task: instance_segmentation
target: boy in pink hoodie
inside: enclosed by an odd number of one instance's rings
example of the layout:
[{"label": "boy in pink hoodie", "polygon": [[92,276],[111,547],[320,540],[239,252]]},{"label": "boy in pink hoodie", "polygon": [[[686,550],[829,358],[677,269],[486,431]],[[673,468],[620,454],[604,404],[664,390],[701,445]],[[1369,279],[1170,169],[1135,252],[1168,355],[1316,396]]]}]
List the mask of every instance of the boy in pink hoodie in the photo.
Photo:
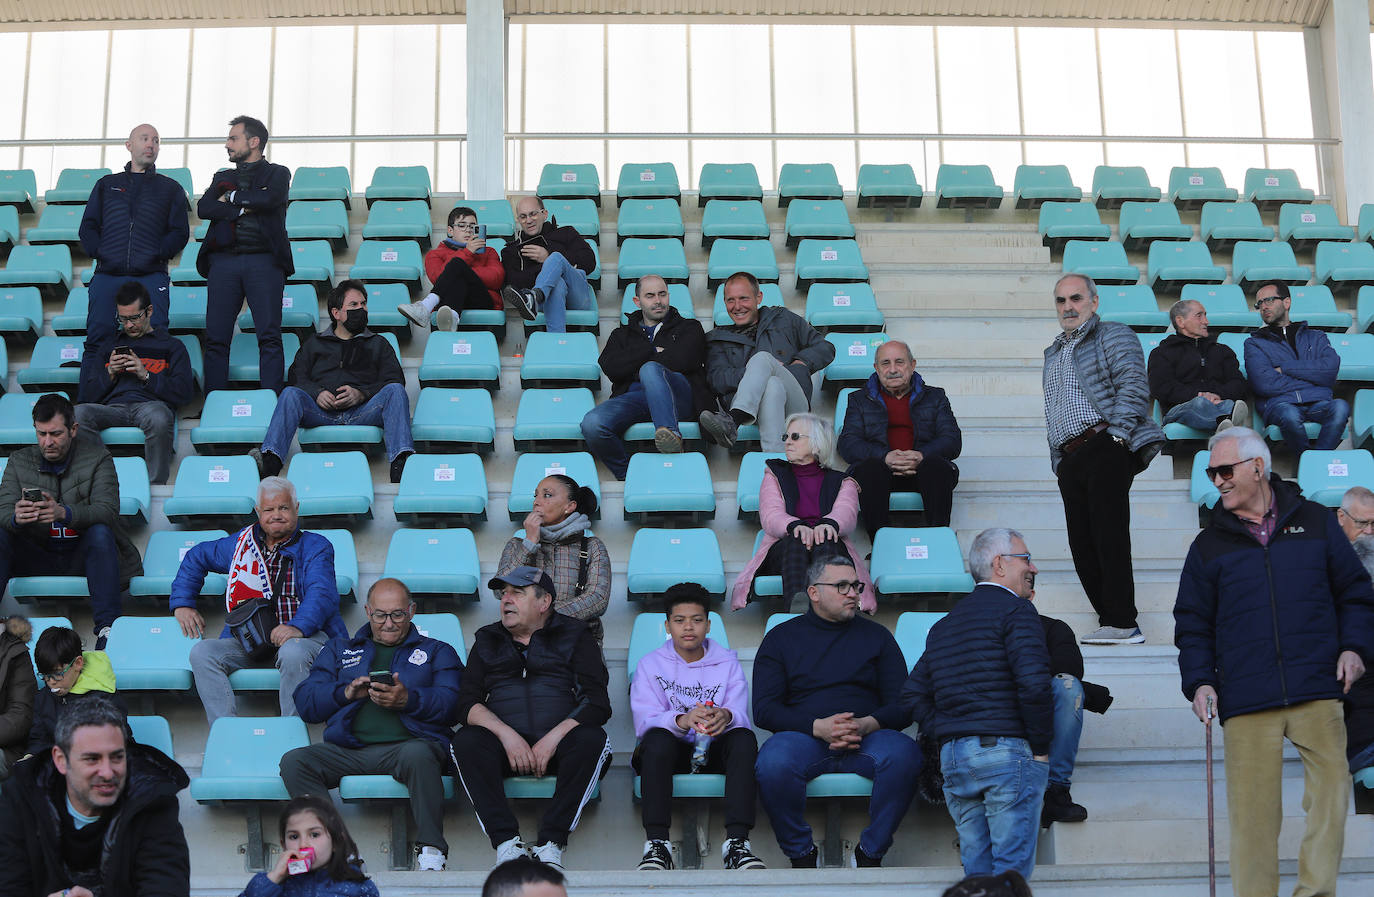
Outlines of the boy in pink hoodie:
[{"label": "boy in pink hoodie", "polygon": [[640,660],[631,686],[631,706],[639,744],[631,761],[640,775],[642,817],[647,839],[639,870],[661,870],[674,868],[669,841],[673,774],[690,772],[697,732],[712,736],[703,772],[725,773],[725,839],[721,851],[726,869],[762,869],[766,866],[753,854],[748,837],[755,820],[755,793],[754,765],[758,745],[748,717],[748,687],[736,653],[709,638],[708,593],[696,583],[680,583],[665,591],[668,640]]}]

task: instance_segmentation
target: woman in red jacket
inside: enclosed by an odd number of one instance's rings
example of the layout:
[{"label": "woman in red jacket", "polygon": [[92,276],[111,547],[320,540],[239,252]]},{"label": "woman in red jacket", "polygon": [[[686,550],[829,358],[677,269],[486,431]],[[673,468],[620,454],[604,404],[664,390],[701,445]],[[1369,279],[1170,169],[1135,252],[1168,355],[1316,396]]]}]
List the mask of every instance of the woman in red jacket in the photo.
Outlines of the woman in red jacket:
[{"label": "woman in red jacket", "polygon": [[498,252],[487,247],[484,233],[479,235],[476,211],[468,207],[458,205],[448,215],[447,238],[425,255],[424,264],[426,275],[433,285],[430,294],[416,302],[402,305],[397,308],[408,320],[426,330],[430,327],[431,314],[436,312],[437,328],[442,331],[455,331],[462,311],[466,309],[503,309],[500,291],[505,279],[505,273]]}]

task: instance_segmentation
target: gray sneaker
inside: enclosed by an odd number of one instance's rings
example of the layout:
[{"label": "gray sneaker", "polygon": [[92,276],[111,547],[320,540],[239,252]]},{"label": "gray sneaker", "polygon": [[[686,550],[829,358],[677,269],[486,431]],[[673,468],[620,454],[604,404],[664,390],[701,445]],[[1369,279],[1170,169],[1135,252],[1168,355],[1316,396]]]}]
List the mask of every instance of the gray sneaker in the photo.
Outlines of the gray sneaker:
[{"label": "gray sneaker", "polygon": [[666,427],[658,427],[655,432],[654,442],[658,452],[663,453],[679,453],[683,451],[684,445],[682,436],[673,429]]},{"label": "gray sneaker", "polygon": [[423,300],[411,303],[398,305],[396,310],[411,323],[426,331],[430,329],[430,314],[424,307]]},{"label": "gray sneaker", "polygon": [[1235,400],[1230,419],[1231,423],[1235,426],[1249,427],[1252,422],[1250,415],[1250,411],[1245,401],[1241,400]]},{"label": "gray sneaker", "polygon": [[438,331],[445,332],[456,332],[460,318],[459,314],[452,308],[445,306],[441,306],[436,313],[436,325]]},{"label": "gray sneaker", "polygon": [[1145,642],[1145,638],[1138,626],[1130,628],[1103,626],[1094,631],[1083,636],[1079,640],[1081,644],[1093,645],[1141,644]]},{"label": "gray sneaker", "polygon": [[711,441],[726,448],[732,447],[736,442],[738,430],[738,425],[732,416],[728,413],[716,411],[703,411],[699,417],[699,423],[702,429]]}]

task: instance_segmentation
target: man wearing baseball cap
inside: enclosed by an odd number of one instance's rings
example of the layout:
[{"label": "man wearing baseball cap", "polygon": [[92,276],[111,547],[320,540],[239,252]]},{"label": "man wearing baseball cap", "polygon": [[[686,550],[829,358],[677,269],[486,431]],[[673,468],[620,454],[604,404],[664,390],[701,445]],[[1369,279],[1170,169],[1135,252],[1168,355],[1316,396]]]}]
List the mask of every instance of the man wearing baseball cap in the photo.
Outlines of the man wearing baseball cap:
[{"label": "man wearing baseball cap", "polygon": [[[608,674],[598,646],[586,623],[553,611],[554,585],[548,574],[533,566],[517,566],[492,578],[488,584],[500,602],[500,620],[477,630],[459,692],[459,719],[464,725],[452,739],[452,754],[462,784],[496,853],[496,865],[524,854],[561,869],[564,848],[610,757],[609,739],[602,727],[612,714],[607,692]],[[556,775],[555,794],[547,804],[535,842],[528,844],[521,839],[518,822],[505,797],[502,778],[513,775],[545,776]]]}]

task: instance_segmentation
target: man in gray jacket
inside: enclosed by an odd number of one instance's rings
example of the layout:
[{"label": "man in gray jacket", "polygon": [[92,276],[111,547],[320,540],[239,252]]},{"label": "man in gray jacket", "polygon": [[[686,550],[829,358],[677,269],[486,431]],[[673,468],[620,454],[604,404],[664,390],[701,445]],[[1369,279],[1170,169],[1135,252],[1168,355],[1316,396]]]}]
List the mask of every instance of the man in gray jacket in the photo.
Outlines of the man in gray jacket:
[{"label": "man in gray jacket", "polygon": [[1124,324],[1104,322],[1097,316],[1098,294],[1094,281],[1084,275],[1066,274],[1054,285],[1055,306],[1062,331],[1046,350],[1043,374],[1044,405],[1052,468],[1056,473],[1064,507],[1068,541],[1080,583],[1099,618],[1100,628],[1080,638],[1083,644],[1139,644],[1146,639],[1137,625],[1131,552],[1129,492],[1134,476],[1148,465],[1164,443],[1164,434],[1150,416],[1148,379],[1143,351],[1136,335]]},{"label": "man in gray jacket", "polygon": [[729,448],[736,442],[738,426],[758,422],[763,452],[783,451],[782,429],[788,415],[809,410],[812,390],[811,374],[828,365],[834,358],[835,348],[798,314],[779,307],[761,307],[762,294],[756,277],[742,271],[729,277],[723,285],[724,303],[732,324],[716,327],[707,334],[707,380],[711,390],[719,396],[727,411],[703,411],[699,419],[704,433],[716,443]]}]

